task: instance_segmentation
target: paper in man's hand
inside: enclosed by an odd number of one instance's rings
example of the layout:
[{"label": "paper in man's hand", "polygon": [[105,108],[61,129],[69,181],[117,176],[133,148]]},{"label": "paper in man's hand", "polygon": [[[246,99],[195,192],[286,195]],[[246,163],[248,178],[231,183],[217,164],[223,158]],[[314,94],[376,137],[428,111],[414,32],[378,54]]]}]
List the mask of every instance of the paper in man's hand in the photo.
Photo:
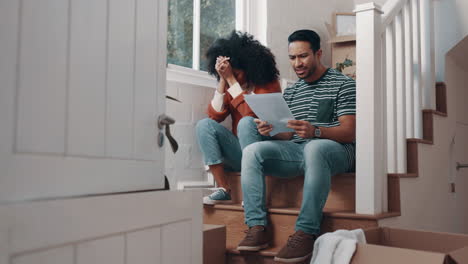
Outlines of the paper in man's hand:
[{"label": "paper in man's hand", "polygon": [[284,132],[294,132],[294,130],[287,127],[287,121],[295,119],[286,103],[283,98],[282,93],[270,93],[266,94],[262,94],[244,95],[245,100],[256,115],[260,119],[267,122],[273,126],[273,129],[270,133],[271,136]]}]

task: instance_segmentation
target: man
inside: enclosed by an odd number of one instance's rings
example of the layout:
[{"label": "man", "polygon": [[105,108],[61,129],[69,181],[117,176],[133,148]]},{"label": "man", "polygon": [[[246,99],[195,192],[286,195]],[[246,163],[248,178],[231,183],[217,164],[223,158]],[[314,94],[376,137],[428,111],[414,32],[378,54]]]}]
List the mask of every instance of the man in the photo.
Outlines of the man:
[{"label": "man", "polygon": [[[296,132],[281,133],[269,138],[269,140],[253,143],[243,150],[241,169],[241,177],[246,223],[249,227],[246,237],[239,243],[238,250],[255,251],[268,247],[270,237],[268,232],[267,213],[265,202],[265,175],[287,178],[304,175],[304,182],[302,204],[295,228],[296,232],[289,238],[285,246],[280,250],[275,258],[276,262],[294,263],[304,261],[312,254],[314,242],[319,234],[323,208],[330,189],[332,175],[354,170],[355,156],[355,81],[333,69],[325,68],[321,62],[320,37],[312,30],[300,30],[291,34],[288,39],[289,45],[288,49],[290,62],[299,79],[293,86],[286,89],[283,96],[296,120],[288,120],[288,126]],[[263,121],[256,119],[254,124],[264,139],[272,130],[272,126]]]}]

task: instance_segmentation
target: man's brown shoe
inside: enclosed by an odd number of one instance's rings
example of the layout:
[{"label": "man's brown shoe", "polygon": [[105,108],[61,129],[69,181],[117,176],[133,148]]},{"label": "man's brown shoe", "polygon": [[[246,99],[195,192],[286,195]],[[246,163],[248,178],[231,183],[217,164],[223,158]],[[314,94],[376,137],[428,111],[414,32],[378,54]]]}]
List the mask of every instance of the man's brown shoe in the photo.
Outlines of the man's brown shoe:
[{"label": "man's brown shoe", "polygon": [[269,239],[269,237],[266,226],[257,225],[257,226],[250,227],[249,229],[245,231],[246,235],[246,236],[239,244],[237,248],[237,250],[242,251],[258,251],[260,250],[268,247]]},{"label": "man's brown shoe", "polygon": [[286,245],[281,249],[275,257],[274,261],[278,262],[287,263],[296,263],[301,262],[305,260],[312,255],[313,249],[314,244],[317,237],[318,236],[314,235],[308,234],[300,230],[299,230],[289,237]]}]

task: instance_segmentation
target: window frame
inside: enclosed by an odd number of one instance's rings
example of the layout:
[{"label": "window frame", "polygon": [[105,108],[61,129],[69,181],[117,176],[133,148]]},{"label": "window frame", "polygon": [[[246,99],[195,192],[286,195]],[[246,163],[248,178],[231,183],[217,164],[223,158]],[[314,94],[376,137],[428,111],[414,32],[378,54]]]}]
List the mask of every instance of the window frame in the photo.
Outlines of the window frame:
[{"label": "window frame", "polygon": [[[171,81],[177,81],[186,83],[203,85],[211,87],[216,87],[216,83],[215,78],[211,76],[205,71],[200,70],[200,60],[201,56],[200,51],[200,42],[201,4],[201,0],[193,0],[193,41],[192,64],[192,68],[173,64],[167,64],[167,79]],[[236,19],[235,17],[236,30],[245,31],[249,28],[248,22],[249,12],[248,0],[236,0]],[[179,78],[181,74],[184,78]]]}]

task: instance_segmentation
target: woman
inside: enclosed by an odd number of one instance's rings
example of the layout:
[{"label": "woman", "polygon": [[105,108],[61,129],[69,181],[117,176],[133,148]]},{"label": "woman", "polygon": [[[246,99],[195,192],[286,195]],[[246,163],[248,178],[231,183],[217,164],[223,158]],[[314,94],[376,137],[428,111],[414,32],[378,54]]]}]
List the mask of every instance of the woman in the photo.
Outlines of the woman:
[{"label": "woman", "polygon": [[[242,149],[250,143],[243,137],[237,138],[238,133],[257,133],[256,129],[252,129],[252,120],[240,121],[244,117],[256,117],[253,112],[244,100],[244,95],[253,93],[257,94],[282,92],[278,78],[279,73],[277,69],[274,56],[269,49],[256,40],[250,34],[233,31],[227,38],[221,38],[216,40],[207,51],[206,56],[208,60],[208,71],[218,79],[218,86],[211,102],[208,106],[208,118],[201,120],[197,123],[196,131],[199,145],[205,162],[209,167],[219,188],[210,195],[203,198],[204,204],[231,203],[230,189],[225,176],[225,171],[240,171]],[[219,124],[229,115],[232,120],[232,132]]]}]

